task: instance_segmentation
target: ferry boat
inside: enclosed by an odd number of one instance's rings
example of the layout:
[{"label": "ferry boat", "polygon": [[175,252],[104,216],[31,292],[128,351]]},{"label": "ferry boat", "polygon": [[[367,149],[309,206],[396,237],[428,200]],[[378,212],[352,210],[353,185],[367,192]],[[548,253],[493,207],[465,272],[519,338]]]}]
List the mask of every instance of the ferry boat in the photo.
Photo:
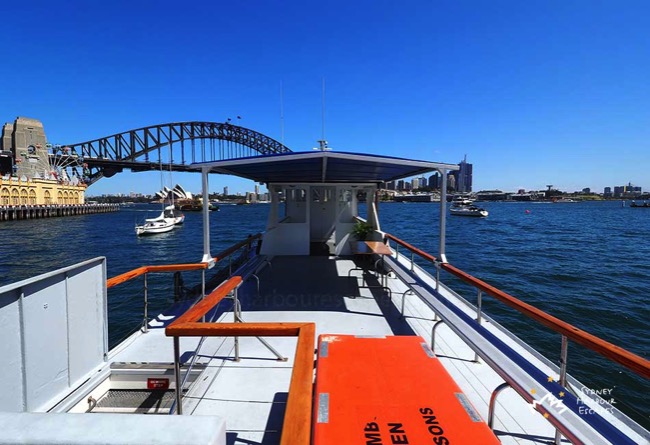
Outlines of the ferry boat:
[{"label": "ferry boat", "polygon": [[[567,352],[571,342],[579,344],[646,378],[650,377],[650,362],[523,302],[454,266],[446,257],[446,177],[457,165],[382,156],[327,151],[290,153],[218,161],[191,165],[202,173],[203,202],[208,202],[208,176],[212,170],[266,183],[271,196],[266,230],[216,254],[212,253],[209,209],[203,207],[203,245],[201,261],[191,264],[145,266],[107,279],[105,258],[100,257],[0,288],[0,321],[3,390],[0,396],[0,443],[207,444],[519,444],[526,443],[629,444],[649,443],[649,432],[571,376]],[[399,234],[383,232],[375,198],[381,183],[434,171],[442,175],[438,251],[435,256],[399,238]],[[486,297],[506,305],[528,317],[532,326],[542,326],[557,332],[559,357],[546,358],[484,312],[482,302]],[[142,291],[142,328],[112,349],[108,349],[108,289],[129,284]],[[178,301],[160,314],[148,314],[148,304],[157,288],[148,284],[159,274],[201,272],[204,290],[195,301]],[[367,222],[374,229],[367,240],[355,240],[351,235],[362,199],[366,199]],[[475,288],[473,295],[462,295],[440,281],[445,272]],[[220,268],[226,279],[209,288],[204,276]],[[431,274],[415,258],[431,265]],[[171,286],[160,298],[167,298],[174,292]]]}]

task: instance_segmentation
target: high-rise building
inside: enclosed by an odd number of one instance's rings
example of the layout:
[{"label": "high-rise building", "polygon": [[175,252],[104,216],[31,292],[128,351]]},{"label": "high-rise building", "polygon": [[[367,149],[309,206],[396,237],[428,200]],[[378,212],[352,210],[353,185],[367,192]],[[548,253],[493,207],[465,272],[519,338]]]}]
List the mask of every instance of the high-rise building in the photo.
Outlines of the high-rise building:
[{"label": "high-rise building", "polygon": [[421,188],[420,187],[420,185],[419,178],[413,178],[411,181],[412,188],[413,190]]},{"label": "high-rise building", "polygon": [[436,190],[440,188],[440,175],[437,173],[435,173],[429,177],[428,182],[428,187],[433,190]]},{"label": "high-rise building", "polygon": [[395,190],[396,185],[395,182],[396,181],[390,181],[385,184],[385,188],[388,190]]},{"label": "high-rise building", "polygon": [[456,176],[452,174],[451,173],[448,177],[447,184],[448,189],[454,191],[456,191]]},{"label": "high-rise building", "polygon": [[398,180],[397,185],[397,190],[399,191],[403,191],[404,189],[404,184],[405,184],[404,180]]},{"label": "high-rise building", "polygon": [[472,191],[472,175],[473,165],[466,162],[466,154],[464,158],[459,164],[460,169],[456,173],[456,186],[456,191],[463,193],[467,193]]},{"label": "high-rise building", "polygon": [[611,187],[605,187],[604,190],[603,196],[606,197],[611,197],[612,195],[612,191]]},{"label": "high-rise building", "polygon": [[229,195],[229,191],[228,186],[224,186],[223,190],[223,194],[224,196],[228,196]]}]

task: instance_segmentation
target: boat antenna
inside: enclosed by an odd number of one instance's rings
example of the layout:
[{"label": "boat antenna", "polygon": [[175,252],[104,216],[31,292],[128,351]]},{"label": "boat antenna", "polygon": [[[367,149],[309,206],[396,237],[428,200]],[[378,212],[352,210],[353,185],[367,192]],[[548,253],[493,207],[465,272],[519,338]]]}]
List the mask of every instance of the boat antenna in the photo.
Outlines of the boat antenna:
[{"label": "boat antenna", "polygon": [[325,95],[325,76],[322,79],[322,132],[321,139],[317,141],[319,143],[319,147],[314,148],[314,150],[327,151],[331,150],[325,137],[325,112],[326,108]]},{"label": "boat antenna", "polygon": [[281,142],[283,146],[284,144],[284,120],[283,99],[283,82],[281,79],[280,86],[280,122],[281,138]]}]

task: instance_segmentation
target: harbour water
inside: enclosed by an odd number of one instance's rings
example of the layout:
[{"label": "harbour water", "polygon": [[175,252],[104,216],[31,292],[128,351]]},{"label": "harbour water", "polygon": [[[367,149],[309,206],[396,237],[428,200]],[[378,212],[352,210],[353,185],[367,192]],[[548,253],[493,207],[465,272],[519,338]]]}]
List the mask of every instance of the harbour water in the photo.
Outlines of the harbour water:
[{"label": "harbour water", "polygon": [[[622,207],[620,202],[584,202],[562,204],[540,203],[482,203],[491,215],[485,219],[448,216],[447,245],[448,260],[461,269],[565,321],[647,358],[650,354],[649,322],[650,266],[650,210]],[[107,275],[111,277],[142,265],[198,262],[202,253],[201,213],[186,213],[186,223],[169,233],[148,237],[135,237],[134,224],[161,211],[158,206],[136,205],[114,213],[39,220],[9,221],[0,225],[0,286],[97,256],[107,257]],[[650,427],[650,386],[647,381],[575,344],[570,342],[568,369],[570,374],[595,389],[610,390],[616,406],[646,426]],[[387,203],[380,206],[382,229],[399,237],[434,255],[438,249],[439,205],[427,203]],[[223,206],[211,215],[212,254],[264,229],[268,205]],[[557,364],[560,352],[560,336],[486,296],[483,301],[486,312]],[[134,330],[142,314],[142,281],[115,287],[109,291],[109,317],[113,344]],[[173,296],[162,292],[171,283],[171,275],[160,274],[149,283],[151,299],[149,313],[154,314],[172,302]],[[476,291],[443,273],[442,279],[471,301],[476,300]],[[200,281],[200,273],[183,275],[186,287]]]}]

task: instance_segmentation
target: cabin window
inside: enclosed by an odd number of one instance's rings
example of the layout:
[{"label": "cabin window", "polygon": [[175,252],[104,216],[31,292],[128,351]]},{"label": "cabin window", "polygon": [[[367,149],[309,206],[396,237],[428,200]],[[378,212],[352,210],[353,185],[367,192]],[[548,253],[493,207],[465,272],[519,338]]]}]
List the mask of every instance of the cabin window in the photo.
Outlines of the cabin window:
[{"label": "cabin window", "polygon": [[352,194],[350,190],[340,190],[339,195],[339,199],[338,197],[339,202],[351,202],[352,198]]}]

